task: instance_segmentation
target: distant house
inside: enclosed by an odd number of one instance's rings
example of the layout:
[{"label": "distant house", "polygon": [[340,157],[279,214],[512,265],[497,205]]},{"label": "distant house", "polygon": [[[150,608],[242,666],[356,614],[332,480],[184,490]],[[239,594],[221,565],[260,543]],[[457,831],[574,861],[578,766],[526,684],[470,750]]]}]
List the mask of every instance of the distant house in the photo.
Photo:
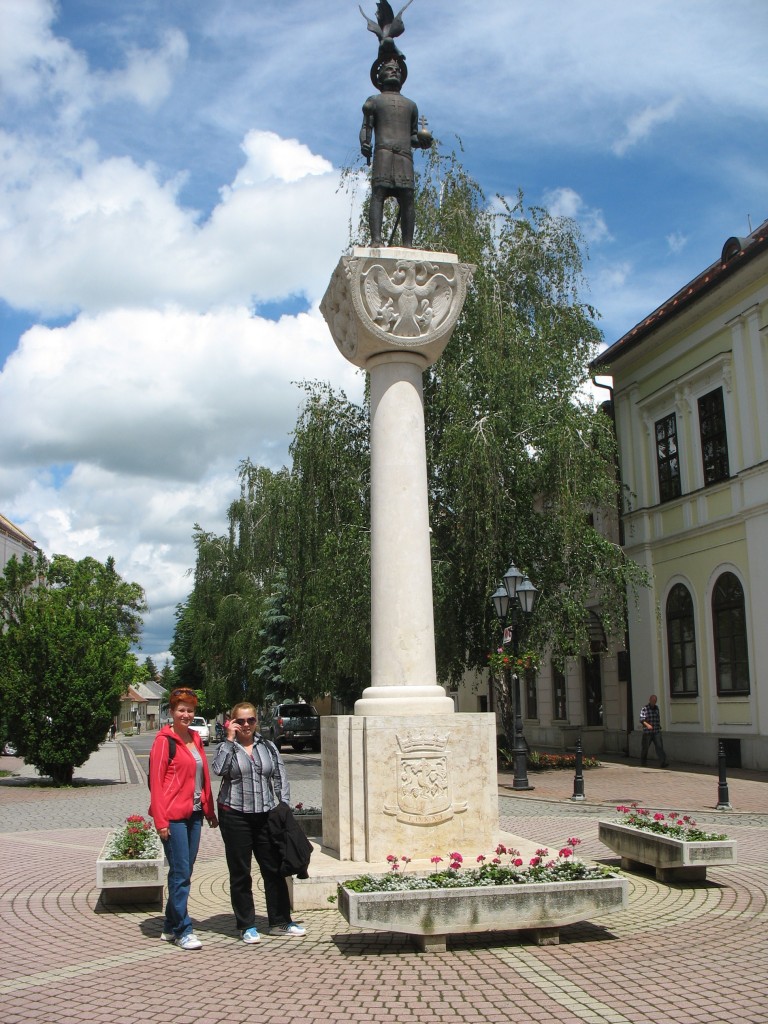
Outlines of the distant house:
[{"label": "distant house", "polygon": [[[721,740],[730,764],[768,770],[768,630],[764,624],[768,598],[768,220],[746,238],[728,238],[718,259],[610,347],[594,364],[613,376],[614,408],[624,499],[622,518],[624,551],[648,570],[654,585],[628,606],[633,721],[651,693],[658,694],[668,754],[675,760],[715,764]],[[638,754],[641,736],[637,730],[630,737],[631,753]]]},{"label": "distant house", "polygon": [[8,519],[0,513],[0,573],[4,570],[6,563],[15,555],[19,562],[24,554],[28,554],[35,559],[40,550],[36,543],[25,533]]},{"label": "distant house", "polygon": [[143,731],[147,728],[147,710],[149,703],[148,698],[139,693],[138,689],[142,684],[135,686],[129,686],[127,692],[121,696],[118,725],[119,729],[123,732],[132,732],[139,728]]},{"label": "distant house", "polygon": [[159,684],[150,679],[141,683],[134,684],[133,690],[146,700],[146,728],[150,730],[157,729],[161,724],[163,712],[167,702],[167,691]]}]

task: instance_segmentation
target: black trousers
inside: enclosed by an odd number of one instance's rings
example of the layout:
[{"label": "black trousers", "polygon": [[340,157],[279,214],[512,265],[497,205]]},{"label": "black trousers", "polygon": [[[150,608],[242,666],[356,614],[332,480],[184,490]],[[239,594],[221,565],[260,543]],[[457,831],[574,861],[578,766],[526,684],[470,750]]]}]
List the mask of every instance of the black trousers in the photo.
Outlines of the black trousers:
[{"label": "black trousers", "polygon": [[655,733],[648,730],[644,729],[641,739],[641,764],[645,765],[647,758],[650,745],[652,744],[663,767],[667,762],[667,760],[663,746],[661,733]]},{"label": "black trousers", "polygon": [[266,813],[247,814],[219,807],[219,820],[229,873],[231,901],[238,929],[243,930],[255,925],[255,912],[252,888],[252,855],[256,860],[263,878],[269,927],[291,923],[291,904],[286,881],[279,871],[280,857],[269,836]]}]

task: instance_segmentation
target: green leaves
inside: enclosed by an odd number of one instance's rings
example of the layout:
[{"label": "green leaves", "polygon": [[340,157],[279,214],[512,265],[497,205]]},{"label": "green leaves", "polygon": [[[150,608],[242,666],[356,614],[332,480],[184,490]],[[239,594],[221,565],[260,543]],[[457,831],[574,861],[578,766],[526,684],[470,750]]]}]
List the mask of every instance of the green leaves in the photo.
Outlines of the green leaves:
[{"label": "green leaves", "polygon": [[50,563],[41,556],[35,564],[28,555],[19,562],[12,558],[0,580],[0,617],[6,626],[0,635],[0,693],[10,736],[25,760],[59,784],[71,781],[74,768],[84,763],[102,741],[119,705],[120,695],[134,679],[136,663],[129,649],[139,636],[145,602],[141,587],[121,579],[111,558],[103,565],[91,557],[78,561],[57,554]]}]

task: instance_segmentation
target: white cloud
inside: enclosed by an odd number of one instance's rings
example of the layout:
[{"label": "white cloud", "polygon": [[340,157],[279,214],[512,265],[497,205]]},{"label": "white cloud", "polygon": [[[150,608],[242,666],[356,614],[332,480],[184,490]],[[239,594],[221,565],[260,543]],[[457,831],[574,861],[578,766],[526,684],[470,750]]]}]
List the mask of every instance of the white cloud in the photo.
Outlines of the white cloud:
[{"label": "white cloud", "polygon": [[560,216],[573,219],[578,223],[587,242],[596,242],[610,240],[610,235],[601,210],[588,207],[580,195],[569,187],[562,187],[544,193],[544,204],[552,216]]},{"label": "white cloud", "polygon": [[618,156],[623,156],[630,148],[647,139],[658,126],[673,120],[679,109],[681,102],[679,98],[674,98],[655,106],[649,106],[628,118],[625,131],[621,138],[615,141],[611,147],[612,151]]},{"label": "white cloud", "polygon": [[688,240],[687,236],[678,231],[670,233],[666,236],[666,240],[671,253],[676,254],[682,251],[687,244]]},{"label": "white cloud", "polygon": [[174,72],[187,58],[189,49],[186,37],[180,30],[170,30],[164,33],[159,49],[149,50],[133,47],[128,48],[125,67],[106,75],[97,76],[103,81],[104,97],[110,99],[126,97],[146,107],[154,107],[169,95],[172,85]]},{"label": "white cloud", "polygon": [[98,311],[117,305],[160,305],[174,302],[200,311],[220,303],[247,303],[304,293],[312,302],[322,297],[329,271],[346,245],[349,202],[338,190],[338,176],[330,163],[293,140],[284,140],[269,132],[251,131],[242,145],[248,159],[207,220],[199,225],[197,213],[179,205],[178,194],[184,176],[162,183],[155,167],[138,167],[129,157],[99,159],[92,147],[82,146],[63,159],[32,143],[6,136],[0,154],[0,221],[4,228],[0,241],[0,261],[7,270],[0,281],[0,296],[11,305],[49,314],[67,314],[79,309]]},{"label": "white cloud", "polygon": [[357,391],[355,370],[339,355],[320,316],[304,314],[275,322],[250,316],[244,307],[199,314],[180,310],[114,310],[95,316],[82,316],[67,327],[52,329],[39,326],[28,331],[0,374],[0,403],[4,410],[4,429],[0,438],[0,460],[6,465],[88,464],[112,472],[164,480],[196,480],[223,453],[246,454],[267,464],[287,458],[287,442],[301,394],[291,381],[328,378]]}]

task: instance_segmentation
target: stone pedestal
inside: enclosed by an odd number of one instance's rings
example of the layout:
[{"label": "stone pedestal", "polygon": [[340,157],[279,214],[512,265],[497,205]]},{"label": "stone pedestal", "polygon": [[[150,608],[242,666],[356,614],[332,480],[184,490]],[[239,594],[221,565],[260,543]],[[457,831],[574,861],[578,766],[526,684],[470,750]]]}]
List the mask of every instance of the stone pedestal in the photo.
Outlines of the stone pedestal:
[{"label": "stone pedestal", "polygon": [[456,714],[449,716],[350,716],[324,717],[322,724],[323,771],[323,849],[343,861],[384,862],[389,854],[427,860],[457,850],[465,856],[492,853],[498,841],[498,793],[495,742],[495,716],[483,714]]}]

